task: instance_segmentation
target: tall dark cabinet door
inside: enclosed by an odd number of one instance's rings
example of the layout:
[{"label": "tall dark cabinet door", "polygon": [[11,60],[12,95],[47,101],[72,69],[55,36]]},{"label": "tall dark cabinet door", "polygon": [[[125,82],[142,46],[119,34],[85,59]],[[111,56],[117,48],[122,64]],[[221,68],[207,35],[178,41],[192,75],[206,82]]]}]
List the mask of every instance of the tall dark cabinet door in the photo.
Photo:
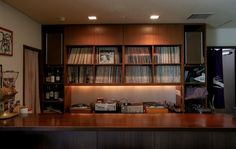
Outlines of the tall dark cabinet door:
[{"label": "tall dark cabinet door", "polygon": [[59,25],[42,25],[42,36],[43,58],[43,70],[41,77],[42,75],[41,86],[41,92],[40,96],[41,100],[41,112],[44,113],[63,113],[64,111],[64,62],[63,49],[64,45],[63,42],[64,31],[64,27]]},{"label": "tall dark cabinet door", "polygon": [[185,64],[202,64],[204,63],[204,59],[203,54],[204,56],[203,43],[203,32],[197,31],[193,32],[185,32]]},{"label": "tall dark cabinet door", "polygon": [[62,65],[63,63],[63,28],[62,26],[50,25],[43,25],[42,28],[43,45],[44,53],[44,63],[50,65]]},{"label": "tall dark cabinet door", "polygon": [[46,42],[45,61],[46,59],[45,63],[48,64],[63,64],[63,34],[61,33],[46,33]]}]

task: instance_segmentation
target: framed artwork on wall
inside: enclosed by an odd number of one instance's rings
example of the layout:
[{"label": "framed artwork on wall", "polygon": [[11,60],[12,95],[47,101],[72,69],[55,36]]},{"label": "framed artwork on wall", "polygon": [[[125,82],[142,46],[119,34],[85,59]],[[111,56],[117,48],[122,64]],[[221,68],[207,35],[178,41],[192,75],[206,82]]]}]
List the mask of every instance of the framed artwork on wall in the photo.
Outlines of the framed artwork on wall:
[{"label": "framed artwork on wall", "polygon": [[0,27],[0,55],[4,55],[11,56],[13,55],[13,32],[7,29]]},{"label": "framed artwork on wall", "polygon": [[0,89],[2,86],[2,65],[0,65]]}]

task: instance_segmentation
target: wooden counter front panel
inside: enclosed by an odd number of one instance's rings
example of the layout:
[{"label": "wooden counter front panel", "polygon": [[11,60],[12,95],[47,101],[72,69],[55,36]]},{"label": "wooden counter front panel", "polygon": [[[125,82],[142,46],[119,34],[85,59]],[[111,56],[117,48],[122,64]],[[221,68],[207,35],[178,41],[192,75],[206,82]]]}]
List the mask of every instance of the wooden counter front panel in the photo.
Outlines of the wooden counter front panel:
[{"label": "wooden counter front panel", "polygon": [[[11,119],[0,120],[0,135],[1,145],[10,148],[54,148],[58,149],[65,148],[100,149],[177,149],[236,149],[236,120],[234,116],[225,114],[173,114],[168,114],[66,114],[60,115],[56,114],[24,115],[20,115]],[[18,138],[24,138],[23,141]]]},{"label": "wooden counter front panel", "polygon": [[[84,130],[76,131],[71,131],[66,131],[5,131],[0,133],[1,145],[10,148],[30,148],[43,149],[83,149],[235,149],[236,145],[236,141],[235,143],[236,136],[235,132],[231,132],[193,131],[140,131],[142,130],[130,131],[115,131],[111,130],[103,131],[94,130],[88,131]],[[24,138],[23,140],[18,138]]]}]

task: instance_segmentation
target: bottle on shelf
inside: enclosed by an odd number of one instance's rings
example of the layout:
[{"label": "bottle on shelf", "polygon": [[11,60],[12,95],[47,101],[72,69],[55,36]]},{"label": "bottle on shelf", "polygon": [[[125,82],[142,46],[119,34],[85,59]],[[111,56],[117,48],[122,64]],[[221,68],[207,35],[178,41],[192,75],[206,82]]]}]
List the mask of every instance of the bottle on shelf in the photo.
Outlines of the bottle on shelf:
[{"label": "bottle on shelf", "polygon": [[59,99],[59,89],[57,85],[55,85],[54,90],[54,99],[57,100]]},{"label": "bottle on shelf", "polygon": [[54,87],[50,86],[50,92],[49,90],[50,99],[54,99],[54,93],[53,88]]},{"label": "bottle on shelf", "polygon": [[55,75],[54,70],[55,69],[51,68],[51,78],[50,76],[51,80],[50,78],[51,82],[51,83],[55,83]]},{"label": "bottle on shelf", "polygon": [[45,97],[46,100],[49,100],[50,98],[50,86],[46,86]]},{"label": "bottle on shelf", "polygon": [[55,76],[56,74],[55,79],[56,82],[60,82],[61,80],[61,76],[60,78],[61,74],[60,76],[60,70],[58,69],[56,69],[56,73]]},{"label": "bottle on shelf", "polygon": [[51,72],[49,71],[48,70],[46,78],[46,82],[51,82]]}]

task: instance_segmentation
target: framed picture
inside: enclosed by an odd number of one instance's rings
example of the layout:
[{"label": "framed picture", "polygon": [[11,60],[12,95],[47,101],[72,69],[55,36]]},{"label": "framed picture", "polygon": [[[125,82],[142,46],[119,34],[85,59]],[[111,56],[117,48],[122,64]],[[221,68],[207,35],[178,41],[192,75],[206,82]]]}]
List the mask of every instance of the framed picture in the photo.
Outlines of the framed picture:
[{"label": "framed picture", "polygon": [[0,65],[0,89],[2,86],[2,65]]},{"label": "framed picture", "polygon": [[12,56],[13,54],[13,32],[7,29],[5,29],[1,27],[0,28],[0,55],[5,55]]},{"label": "framed picture", "polygon": [[115,57],[115,51],[113,50],[103,49],[99,49],[99,64],[114,64],[115,60],[114,61]]}]

